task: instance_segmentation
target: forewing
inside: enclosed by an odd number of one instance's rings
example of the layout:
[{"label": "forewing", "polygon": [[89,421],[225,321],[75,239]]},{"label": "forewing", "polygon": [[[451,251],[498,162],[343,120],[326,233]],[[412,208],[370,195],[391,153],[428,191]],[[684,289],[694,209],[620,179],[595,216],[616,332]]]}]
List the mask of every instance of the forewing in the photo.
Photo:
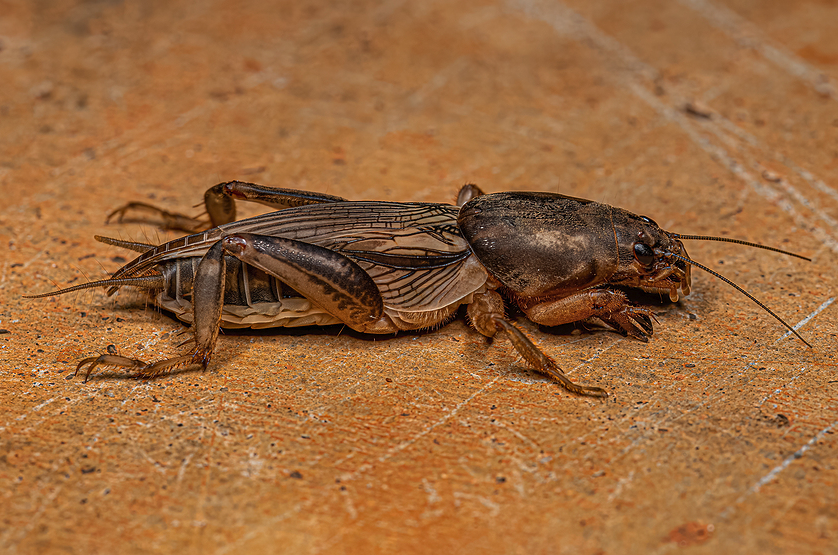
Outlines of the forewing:
[{"label": "forewing", "polygon": [[315,205],[274,213],[277,219],[267,218],[262,222],[250,221],[260,230],[251,232],[292,238],[325,247],[350,257],[369,273],[381,291],[385,307],[405,311],[429,311],[439,309],[459,300],[478,289],[487,280],[486,272],[473,257],[467,241],[461,235],[456,223],[458,208],[445,204],[369,202],[348,202]]},{"label": "forewing", "polygon": [[141,275],[162,261],[183,256],[202,256],[214,242],[227,235],[243,232],[289,238],[325,247],[342,253],[357,262],[375,281],[381,292],[385,307],[397,310],[422,312],[440,309],[467,296],[485,283],[488,274],[473,256],[467,242],[460,233],[456,223],[458,208],[445,204],[373,202],[360,201],[318,204],[282,210],[229,224],[165,244],[131,262],[113,276]]}]

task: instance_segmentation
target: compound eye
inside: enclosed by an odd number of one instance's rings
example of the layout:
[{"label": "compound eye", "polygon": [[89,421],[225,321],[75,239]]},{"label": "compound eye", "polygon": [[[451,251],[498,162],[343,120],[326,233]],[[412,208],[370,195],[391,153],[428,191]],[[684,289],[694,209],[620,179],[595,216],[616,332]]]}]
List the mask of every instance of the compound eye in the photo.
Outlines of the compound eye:
[{"label": "compound eye", "polygon": [[654,252],[651,247],[643,243],[638,242],[634,244],[634,251],[635,257],[639,262],[645,266],[650,266],[654,261]]}]

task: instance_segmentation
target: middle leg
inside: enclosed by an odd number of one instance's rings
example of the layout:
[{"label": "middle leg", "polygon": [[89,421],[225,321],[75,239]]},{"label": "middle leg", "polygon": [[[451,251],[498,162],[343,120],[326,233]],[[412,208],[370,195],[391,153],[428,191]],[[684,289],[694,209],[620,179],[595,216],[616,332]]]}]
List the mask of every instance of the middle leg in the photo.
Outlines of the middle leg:
[{"label": "middle leg", "polygon": [[570,380],[556,363],[529,340],[524,333],[505,317],[503,299],[496,291],[488,291],[482,294],[475,295],[473,302],[468,305],[468,315],[475,328],[482,334],[488,337],[493,337],[498,332],[502,332],[511,342],[519,354],[538,371],[551,377],[572,393],[580,395],[596,397],[608,397],[607,392],[599,387],[579,385]]},{"label": "middle leg", "polygon": [[235,200],[241,200],[259,203],[276,209],[280,209],[318,203],[341,202],[347,200],[342,197],[293,189],[278,188],[238,181],[231,181],[217,184],[206,191],[204,195],[204,205],[209,221],[166,210],[143,202],[131,202],[115,210],[108,215],[107,222],[113,218],[118,222],[132,222],[151,223],[167,229],[177,230],[193,233],[234,221],[236,217]]}]

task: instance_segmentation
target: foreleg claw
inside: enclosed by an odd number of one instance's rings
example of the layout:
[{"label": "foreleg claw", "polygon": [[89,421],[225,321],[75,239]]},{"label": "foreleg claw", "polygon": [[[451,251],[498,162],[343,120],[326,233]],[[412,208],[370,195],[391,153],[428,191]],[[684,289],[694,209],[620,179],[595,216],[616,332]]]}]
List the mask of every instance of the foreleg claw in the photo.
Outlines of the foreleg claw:
[{"label": "foreleg claw", "polygon": [[648,342],[649,337],[653,336],[653,328],[652,319],[654,315],[650,309],[632,306],[624,306],[620,311],[607,314],[599,314],[595,316],[605,323],[624,335],[630,336],[643,342]]}]

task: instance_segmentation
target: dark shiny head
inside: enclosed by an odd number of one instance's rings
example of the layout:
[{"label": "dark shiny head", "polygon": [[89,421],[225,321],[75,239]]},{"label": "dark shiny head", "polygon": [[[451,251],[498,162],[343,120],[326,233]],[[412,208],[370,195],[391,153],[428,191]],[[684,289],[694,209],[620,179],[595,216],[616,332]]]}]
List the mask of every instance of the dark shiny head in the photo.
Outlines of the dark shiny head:
[{"label": "dark shiny head", "polygon": [[612,222],[620,259],[619,269],[611,277],[608,283],[638,288],[650,292],[668,293],[673,302],[679,299],[679,291],[686,296],[691,292],[691,277],[690,266],[683,259],[670,256],[674,254],[690,259],[681,241],[662,229],[652,220],[645,216],[640,216],[621,209],[608,207],[613,211]]}]

